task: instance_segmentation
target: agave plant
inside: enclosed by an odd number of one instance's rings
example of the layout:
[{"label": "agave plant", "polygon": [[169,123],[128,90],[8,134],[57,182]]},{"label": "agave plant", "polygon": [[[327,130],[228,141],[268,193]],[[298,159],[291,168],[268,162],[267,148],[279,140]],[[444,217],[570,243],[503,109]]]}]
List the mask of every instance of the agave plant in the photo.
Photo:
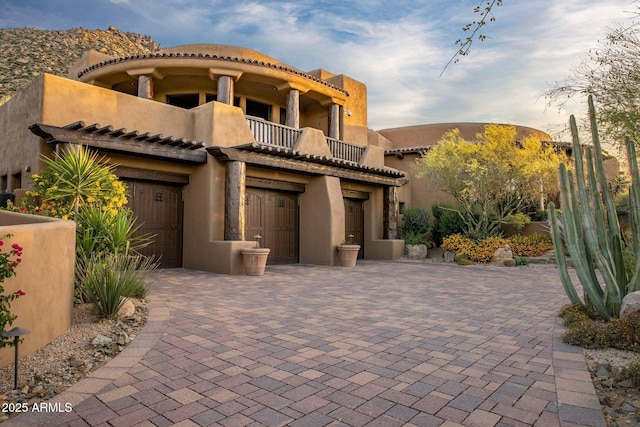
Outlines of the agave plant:
[{"label": "agave plant", "polygon": [[614,201],[605,173],[601,146],[597,126],[593,98],[589,97],[589,112],[593,147],[582,147],[579,139],[575,117],[571,116],[570,123],[573,140],[573,159],[575,178],[562,163],[559,169],[561,189],[562,219],[557,218],[554,203],[549,203],[549,218],[558,267],[564,289],[572,303],[582,303],[569,275],[564,245],[569,253],[579,281],[583,288],[584,304],[596,310],[604,320],[619,316],[622,300],[627,294],[640,289],[640,263],[635,262],[640,254],[639,222],[640,192],[640,181],[634,143],[629,140],[626,145],[631,178],[629,197],[629,222],[633,237],[631,242],[626,241],[620,227]]}]

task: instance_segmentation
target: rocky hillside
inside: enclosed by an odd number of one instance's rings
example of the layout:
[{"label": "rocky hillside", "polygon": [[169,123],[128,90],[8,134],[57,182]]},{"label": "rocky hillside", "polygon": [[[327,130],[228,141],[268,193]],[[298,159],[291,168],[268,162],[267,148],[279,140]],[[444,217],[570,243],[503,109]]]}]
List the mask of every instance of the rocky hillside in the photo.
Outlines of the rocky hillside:
[{"label": "rocky hillside", "polygon": [[110,27],[106,30],[90,30],[83,28],[76,28],[68,30],[53,31],[30,28],[10,29],[0,29],[0,104],[27,85],[42,73],[48,73],[60,76],[67,77],[70,65],[77,61],[87,50],[94,50],[114,56],[124,56],[149,53],[158,51],[161,47],[149,37],[134,33],[120,31],[114,27]]}]

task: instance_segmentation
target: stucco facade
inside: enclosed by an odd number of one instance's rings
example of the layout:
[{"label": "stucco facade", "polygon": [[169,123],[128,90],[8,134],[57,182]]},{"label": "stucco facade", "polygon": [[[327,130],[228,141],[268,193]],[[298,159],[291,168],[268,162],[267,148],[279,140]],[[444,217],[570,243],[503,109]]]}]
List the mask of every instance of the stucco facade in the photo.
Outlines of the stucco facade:
[{"label": "stucco facade", "polygon": [[376,145],[367,126],[366,85],[343,75],[335,75],[324,70],[303,72],[252,50],[218,45],[190,45],[168,49],[157,55],[115,58],[94,52],[87,53],[71,70],[68,79],[45,74],[0,108],[0,150],[0,184],[12,192],[30,187],[28,176],[43,169],[41,154],[49,156],[62,144],[82,144],[103,154],[106,162],[118,165],[116,172],[129,185],[131,208],[158,238],[153,248],[169,268],[178,266],[232,274],[243,273],[240,249],[254,245],[254,233],[262,234],[262,244],[273,249],[269,262],[293,262],[336,265],[337,247],[351,233],[362,246],[361,255],[367,258],[394,259],[403,254],[403,241],[396,239],[397,189],[405,183],[404,173],[384,165],[384,148]]},{"label": "stucco facade", "polygon": [[[50,156],[63,144],[81,144],[100,152],[129,186],[131,208],[144,225],[143,231],[157,234],[149,253],[161,255],[163,264],[233,274],[243,273],[240,249],[255,245],[254,235],[261,235],[261,245],[271,248],[269,263],[296,262],[336,266],[337,246],[350,235],[362,246],[360,257],[392,260],[403,255],[404,246],[397,233],[400,206],[430,207],[433,203],[453,199],[426,181],[415,179],[413,164],[424,148],[436,144],[446,131],[457,127],[468,140],[483,130],[483,123],[435,124],[375,131],[368,128],[366,85],[348,76],[319,69],[307,73],[251,49],[222,45],[200,44],[174,47],[152,55],[115,58],[91,51],[70,68],[69,79],[44,74],[0,108],[0,188],[14,191],[30,187],[28,176],[44,168],[40,155]],[[549,136],[532,128],[518,127],[519,135],[534,133],[548,140]]]}]

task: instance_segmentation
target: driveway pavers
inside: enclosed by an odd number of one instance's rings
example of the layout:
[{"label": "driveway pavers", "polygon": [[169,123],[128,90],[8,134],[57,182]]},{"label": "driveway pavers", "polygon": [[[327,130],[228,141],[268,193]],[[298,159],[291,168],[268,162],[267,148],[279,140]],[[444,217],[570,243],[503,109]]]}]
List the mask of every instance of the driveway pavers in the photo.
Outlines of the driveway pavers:
[{"label": "driveway pavers", "polygon": [[299,265],[268,266],[264,277],[232,276],[182,269],[154,271],[149,296],[150,318],[142,333],[115,359],[51,401],[73,404],[73,411],[66,413],[27,413],[8,420],[7,425],[142,426],[460,426],[605,426],[604,419],[580,348],[563,344],[559,339],[562,328],[556,313],[567,302],[555,267],[528,267],[464,266],[439,263],[366,261],[352,268]]}]

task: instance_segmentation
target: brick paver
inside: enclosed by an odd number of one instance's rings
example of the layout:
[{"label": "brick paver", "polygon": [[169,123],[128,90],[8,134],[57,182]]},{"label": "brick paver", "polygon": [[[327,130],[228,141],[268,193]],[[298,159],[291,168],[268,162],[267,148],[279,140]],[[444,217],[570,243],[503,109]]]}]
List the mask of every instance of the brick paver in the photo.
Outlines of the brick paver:
[{"label": "brick paver", "polygon": [[462,426],[539,425],[550,426],[605,425],[581,350],[558,340],[562,329],[555,313],[566,301],[556,268],[537,266],[513,268],[432,263],[359,261],[355,268],[296,265],[269,266],[264,277],[231,276],[180,269],[153,272],[149,295],[150,319],[141,334],[119,357],[51,401],[72,404],[72,413],[27,413],[10,419],[5,425],[81,425],[352,426]]}]

